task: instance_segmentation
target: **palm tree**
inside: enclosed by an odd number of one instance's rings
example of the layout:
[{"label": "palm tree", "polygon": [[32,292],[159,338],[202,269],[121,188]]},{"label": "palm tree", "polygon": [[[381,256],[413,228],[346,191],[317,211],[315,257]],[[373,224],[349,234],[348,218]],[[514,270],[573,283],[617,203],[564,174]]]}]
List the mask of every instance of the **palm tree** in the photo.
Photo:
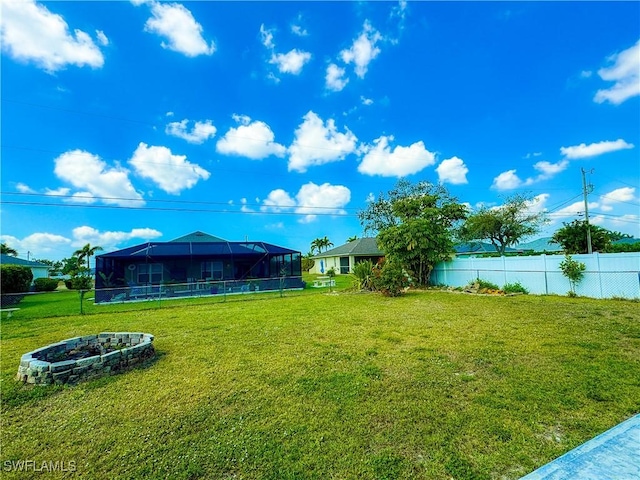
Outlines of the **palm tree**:
[{"label": "palm tree", "polygon": [[100,246],[91,247],[90,243],[88,243],[80,249],[76,251],[72,254],[78,258],[79,265],[86,258],[87,265],[87,269],[90,273],[90,257],[94,255],[96,251],[101,251],[104,249]]},{"label": "palm tree", "polygon": [[320,240],[320,248],[324,248],[326,252],[326,250],[327,250],[334,245],[328,238],[327,236],[326,236],[321,239]]},{"label": "palm tree", "polygon": [[18,251],[13,248],[3,242],[0,244],[1,246],[1,251],[0,253],[13,256],[16,257],[18,256]]},{"label": "palm tree", "polygon": [[356,235],[352,235],[354,236],[350,236],[347,240],[347,243],[349,243],[358,239],[358,236]]}]

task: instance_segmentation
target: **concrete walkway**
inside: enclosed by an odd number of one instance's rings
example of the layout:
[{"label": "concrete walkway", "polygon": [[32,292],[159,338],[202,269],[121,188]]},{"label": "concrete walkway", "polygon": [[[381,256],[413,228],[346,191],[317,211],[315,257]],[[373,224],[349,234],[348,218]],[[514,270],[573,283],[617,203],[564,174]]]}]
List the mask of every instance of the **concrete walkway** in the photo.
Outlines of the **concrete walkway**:
[{"label": "concrete walkway", "polygon": [[525,476],[520,480],[640,480],[640,413],[607,431],[529,474]]}]

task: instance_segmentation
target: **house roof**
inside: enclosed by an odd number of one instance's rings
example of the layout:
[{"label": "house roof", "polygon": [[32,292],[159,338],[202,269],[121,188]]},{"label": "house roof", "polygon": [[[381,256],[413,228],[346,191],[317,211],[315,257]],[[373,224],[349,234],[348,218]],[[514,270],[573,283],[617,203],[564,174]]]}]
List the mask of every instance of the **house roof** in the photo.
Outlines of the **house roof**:
[{"label": "house roof", "polygon": [[226,242],[226,240],[200,231],[196,231],[191,233],[175,239],[169,242],[190,242],[194,243],[213,242]]},{"label": "house roof", "polygon": [[379,249],[377,245],[377,239],[372,237],[364,237],[366,238],[361,238],[316,255],[312,258],[320,258],[340,256],[384,256],[384,252]]},{"label": "house roof", "polygon": [[172,241],[168,242],[150,242],[96,256],[96,258],[119,258],[148,259],[166,257],[204,257],[227,256],[253,256],[269,254],[300,254],[296,251],[263,242],[229,242],[225,241],[215,242],[185,242]]},{"label": "house roof", "polygon": [[9,264],[18,265],[36,268],[40,267],[41,268],[50,268],[49,266],[41,263],[22,259],[20,258],[5,254],[0,254],[0,264]]},{"label": "house roof", "polygon": [[551,237],[544,237],[530,242],[518,244],[516,247],[521,250],[531,250],[535,252],[558,252],[562,251],[562,246],[556,243],[551,243]]}]

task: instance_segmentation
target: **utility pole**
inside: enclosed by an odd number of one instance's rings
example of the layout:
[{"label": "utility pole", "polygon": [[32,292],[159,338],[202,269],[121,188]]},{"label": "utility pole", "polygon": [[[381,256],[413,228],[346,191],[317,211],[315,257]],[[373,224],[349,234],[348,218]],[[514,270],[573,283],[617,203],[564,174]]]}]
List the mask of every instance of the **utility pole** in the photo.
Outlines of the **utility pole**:
[{"label": "utility pole", "polygon": [[[588,173],[581,167],[582,176],[583,190],[585,210],[585,221],[587,229],[587,253],[592,255],[592,248],[590,227],[589,223],[588,208],[588,194],[593,191],[593,185],[591,184],[587,185],[586,180],[585,174]],[[590,169],[589,173],[593,173],[594,169]]]}]

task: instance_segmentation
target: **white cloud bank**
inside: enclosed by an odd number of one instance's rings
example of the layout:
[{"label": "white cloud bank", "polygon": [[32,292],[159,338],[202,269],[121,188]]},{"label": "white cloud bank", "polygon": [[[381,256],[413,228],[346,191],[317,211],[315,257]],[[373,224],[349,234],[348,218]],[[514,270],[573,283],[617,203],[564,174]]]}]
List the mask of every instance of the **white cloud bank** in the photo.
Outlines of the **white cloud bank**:
[{"label": "white cloud bank", "polygon": [[218,152],[226,155],[236,155],[245,157],[256,160],[265,158],[271,155],[282,157],[286,154],[286,148],[274,141],[275,136],[269,125],[261,121],[251,121],[250,117],[242,115],[234,115],[233,118],[241,125],[236,128],[230,128],[224,136],[217,142],[216,149]]},{"label": "white cloud bank", "polygon": [[640,95],[640,39],[635,45],[623,51],[610,56],[607,60],[610,65],[599,70],[598,73],[602,80],[615,83],[610,88],[598,90],[593,98],[596,103],[610,102],[615,105],[619,105],[630,98]]},{"label": "white cloud bank", "polygon": [[[212,40],[209,44],[203,37],[203,28],[195,19],[190,10],[180,4],[175,3],[147,2],[150,6],[152,15],[145,24],[145,31],[156,34],[167,39],[160,44],[163,48],[178,52],[190,57],[213,54],[216,48]],[[144,2],[133,2],[138,4]]]},{"label": "white cloud bank", "polygon": [[320,185],[310,182],[301,187],[294,199],[289,193],[282,189],[272,190],[264,201],[260,211],[278,213],[291,211],[303,216],[299,221],[302,223],[309,223],[317,219],[317,214],[346,215],[344,208],[349,202],[351,198],[351,192],[347,187],[339,185],[333,185],[326,183]]},{"label": "white cloud bank", "polygon": [[188,161],[186,155],[174,155],[169,148],[162,146],[149,146],[141,142],[129,162],[139,176],[150,179],[164,191],[171,194],[178,194],[183,190],[193,187],[200,179],[206,180],[211,176],[209,172],[198,165]]},{"label": "white cloud bank", "polygon": [[[106,204],[124,206],[139,206],[144,205],[142,197],[134,188],[129,178],[129,171],[119,166],[110,167],[98,156],[82,150],[74,150],[62,154],[54,160],[54,173],[58,178],[67,182],[82,191],[73,195],[84,203],[89,203],[94,198]],[[69,189],[65,189],[65,195],[69,193]]]},{"label": "white cloud bank", "polygon": [[[102,67],[104,63],[104,58],[100,49],[86,32],[76,29],[71,33],[68,25],[62,16],[51,12],[44,6],[30,0],[21,1],[3,1],[0,19],[0,37],[3,51],[16,60],[25,63],[32,62],[50,74],[71,65],[98,68]],[[102,31],[97,31],[96,36],[99,43],[105,46],[108,42],[107,38]]]},{"label": "white cloud bank", "polygon": [[135,228],[129,231],[101,231],[89,226],[81,226],[73,229],[70,237],[46,232],[36,232],[21,239],[10,235],[1,235],[0,239],[19,252],[19,256],[25,258],[28,251],[31,258],[57,260],[71,256],[74,250],[89,243],[93,245],[101,246],[105,252],[115,250],[124,242],[137,239],[147,241],[162,236],[161,232],[151,228]]},{"label": "white cloud bank", "polygon": [[368,175],[378,175],[388,177],[401,177],[414,174],[435,163],[435,154],[427,150],[422,141],[418,141],[407,147],[401,146],[397,146],[392,150],[388,143],[394,140],[394,136],[381,136],[373,141],[373,145],[364,145],[359,148],[364,155],[358,167],[358,172]]},{"label": "white cloud bank", "polygon": [[338,132],[334,120],[330,119],[325,122],[313,111],[309,111],[303,118],[303,122],[299,125],[294,134],[294,140],[288,151],[289,155],[288,170],[292,171],[305,172],[309,167],[342,160],[349,154],[354,152],[356,148],[357,137],[346,127],[344,133]]},{"label": "white cloud bank", "polygon": [[201,144],[215,135],[217,130],[210,120],[200,121],[196,121],[190,132],[188,129],[189,119],[185,119],[179,122],[172,122],[167,125],[165,131],[168,134],[185,140],[190,143],[197,144]]}]

